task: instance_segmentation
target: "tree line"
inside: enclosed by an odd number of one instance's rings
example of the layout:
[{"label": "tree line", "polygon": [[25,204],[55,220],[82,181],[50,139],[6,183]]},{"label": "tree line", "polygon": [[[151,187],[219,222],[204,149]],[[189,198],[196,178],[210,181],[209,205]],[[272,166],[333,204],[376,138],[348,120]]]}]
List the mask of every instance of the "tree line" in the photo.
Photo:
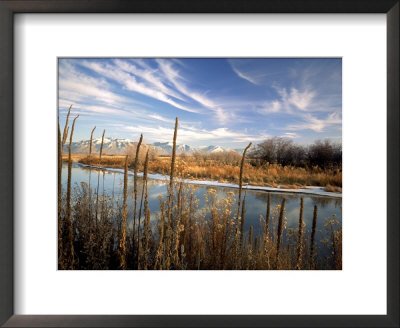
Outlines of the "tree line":
[{"label": "tree line", "polygon": [[279,164],[283,166],[289,165],[294,166],[307,167],[318,166],[322,168],[341,168],[342,164],[342,145],[339,143],[334,143],[328,139],[315,141],[312,145],[300,145],[295,143],[291,140],[280,137],[273,137],[262,142],[254,147],[249,157],[257,159],[263,163]]}]

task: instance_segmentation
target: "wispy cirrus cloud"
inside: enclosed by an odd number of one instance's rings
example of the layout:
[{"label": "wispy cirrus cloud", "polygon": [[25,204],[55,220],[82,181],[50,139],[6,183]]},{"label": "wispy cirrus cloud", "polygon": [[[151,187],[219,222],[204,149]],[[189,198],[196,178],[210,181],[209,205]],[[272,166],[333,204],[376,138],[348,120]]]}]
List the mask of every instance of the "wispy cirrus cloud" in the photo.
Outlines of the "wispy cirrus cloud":
[{"label": "wispy cirrus cloud", "polygon": [[[155,99],[164,102],[182,110],[195,113],[199,113],[199,111],[197,110],[181,104],[174,100],[169,97],[167,93],[165,93],[161,90],[154,87],[150,86],[146,83],[140,81],[133,75],[115,65],[107,64],[102,64],[98,62],[92,62],[86,61],[81,64],[99,74],[109,78],[113,80],[119,84],[123,86],[128,90],[136,92]],[[148,76],[151,75],[150,71]]]},{"label": "wispy cirrus cloud", "polygon": [[161,60],[157,60],[161,70],[163,71],[166,77],[174,86],[180,92],[187,97],[192,99],[199,103],[205,108],[215,113],[217,118],[221,122],[225,122],[229,119],[233,119],[234,115],[233,111],[225,108],[204,94],[200,93],[189,88],[185,83],[178,70],[174,69],[171,61]]},{"label": "wispy cirrus cloud", "polygon": [[285,133],[279,137],[293,139],[299,138],[299,135],[296,133],[291,132],[287,132]]},{"label": "wispy cirrus cloud", "polygon": [[174,120],[173,119],[169,119],[161,116],[155,113],[151,114],[146,115],[150,118],[155,120],[164,122],[172,124],[174,123]]},{"label": "wispy cirrus cloud", "polygon": [[89,99],[92,101],[97,101],[109,104],[120,104],[130,100],[123,97],[110,91],[110,85],[103,79],[98,79],[88,76],[77,71],[74,66],[70,65],[67,61],[59,66],[59,97],[62,98],[74,101],[80,101]]},{"label": "wispy cirrus cloud", "polygon": [[257,78],[250,76],[252,75],[247,75],[246,73],[242,72],[231,63],[231,66],[234,72],[241,78],[255,85],[257,85],[259,84],[256,79]]},{"label": "wispy cirrus cloud", "polygon": [[[175,118],[179,117],[179,135],[185,143],[210,144],[217,142],[226,145],[233,144],[239,147],[250,141],[256,142],[272,136],[280,136],[304,141],[329,136],[340,136],[341,118],[341,64],[339,60],[297,59],[132,59],[123,58],[103,59],[77,59],[60,59],[59,72],[59,106],[62,120],[71,102],[76,114],[81,114],[86,123],[77,127],[77,137],[86,136],[90,120],[95,126],[99,120],[115,135],[123,134],[126,138],[137,137],[139,127],[154,141],[170,140]],[[118,122],[122,123],[121,127],[117,127]]]},{"label": "wispy cirrus cloud", "polygon": [[294,105],[297,108],[304,111],[312,105],[312,102],[316,94],[316,92],[307,90],[305,90],[302,92],[298,90],[295,88],[291,88],[290,93],[287,100],[290,104]]},{"label": "wispy cirrus cloud", "polygon": [[150,86],[159,90],[166,95],[168,95],[183,101],[185,100],[180,94],[169,87],[163,82],[163,78],[160,74],[158,69],[154,69],[150,67],[144,62],[141,60],[139,60],[137,65],[130,61],[125,61],[118,59],[113,61],[118,68],[124,71],[132,74],[143,79],[143,80],[148,82]]},{"label": "wispy cirrus cloud", "polygon": [[267,64],[262,66],[258,65],[256,61],[251,61],[238,59],[230,61],[233,71],[239,76],[253,82],[259,86],[275,91],[269,95],[269,101],[256,105],[260,113],[268,114],[280,112],[292,115],[302,115],[302,112],[318,112],[341,111],[341,77],[340,60],[333,59],[332,62],[327,60],[317,59],[313,60],[301,59],[271,59]]},{"label": "wispy cirrus cloud", "polygon": [[[210,129],[212,130],[204,129],[199,129],[192,127],[181,127],[177,137],[178,143],[190,143],[202,141],[211,141],[216,142],[228,139],[230,142],[239,143],[249,141],[262,140],[266,139],[269,135],[254,135],[233,131],[226,128]],[[166,127],[161,125],[155,126],[145,126],[141,125],[133,126],[129,126],[125,125],[120,128],[138,135],[143,133],[149,141],[170,141],[174,133],[174,129],[172,127]]]},{"label": "wispy cirrus cloud", "polygon": [[341,118],[338,113],[333,113],[328,115],[325,119],[319,119],[315,117],[310,114],[303,115],[303,122],[294,124],[290,124],[284,128],[290,131],[299,130],[312,130],[316,132],[324,132],[327,127],[336,126],[334,125],[341,126],[342,122]]},{"label": "wispy cirrus cloud", "polygon": [[274,100],[274,101],[267,102],[263,104],[261,104],[260,108],[257,109],[258,112],[262,114],[266,114],[277,113],[281,111],[282,107],[282,102],[278,100]]}]

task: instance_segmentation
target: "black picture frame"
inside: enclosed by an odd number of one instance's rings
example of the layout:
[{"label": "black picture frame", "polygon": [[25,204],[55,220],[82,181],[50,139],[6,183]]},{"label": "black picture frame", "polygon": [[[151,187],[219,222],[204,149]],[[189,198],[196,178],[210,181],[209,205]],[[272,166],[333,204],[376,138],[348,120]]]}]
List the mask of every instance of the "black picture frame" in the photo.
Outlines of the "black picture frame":
[{"label": "black picture frame", "polygon": [[[54,0],[23,1],[17,0],[0,0],[0,147],[1,151],[0,162],[0,323],[6,327],[157,327],[165,326],[184,327],[243,327],[399,327],[399,170],[400,133],[399,127],[399,0],[272,0],[268,1],[252,0],[208,0],[196,1],[174,0],[141,0],[137,1],[117,0],[94,0],[90,1]],[[293,315],[289,316],[275,315],[262,316],[197,315],[193,316],[181,315],[131,315],[104,316],[100,315],[14,315],[13,280],[13,194],[14,168],[13,157],[14,151],[13,136],[13,18],[15,13],[385,13],[387,17],[387,315],[368,315],[364,316],[352,315]]]}]

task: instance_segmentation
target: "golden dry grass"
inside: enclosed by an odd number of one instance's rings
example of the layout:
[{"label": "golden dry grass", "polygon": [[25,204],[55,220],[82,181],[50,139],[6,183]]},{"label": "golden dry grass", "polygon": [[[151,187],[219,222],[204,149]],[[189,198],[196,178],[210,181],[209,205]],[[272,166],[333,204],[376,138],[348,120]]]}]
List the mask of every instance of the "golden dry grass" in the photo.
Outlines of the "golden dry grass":
[{"label": "golden dry grass", "polygon": [[[255,185],[276,187],[296,189],[303,186],[322,186],[341,187],[342,183],[342,174],[339,170],[331,169],[322,169],[318,167],[309,168],[305,168],[289,166],[283,166],[276,164],[267,164],[260,166],[253,166],[247,161],[244,165],[243,182]],[[180,159],[177,160],[177,166],[182,166],[183,170],[182,174],[184,178],[217,180],[220,182],[238,182],[239,178],[240,169],[239,165],[225,164],[210,160],[203,162],[196,162],[190,158]],[[168,174],[168,168],[170,164],[170,157],[164,157],[155,159],[149,163],[149,172],[156,173]]]},{"label": "golden dry grass", "polygon": [[[287,189],[297,189],[306,186],[324,186],[326,191],[337,192],[341,192],[342,180],[342,171],[335,169],[322,169],[318,167],[307,168],[288,166],[283,166],[276,164],[267,164],[259,166],[252,166],[247,159],[244,165],[243,182],[249,184],[261,186],[276,187]],[[199,180],[208,179],[223,182],[229,182],[238,183],[239,179],[240,169],[239,165],[226,164],[211,160],[203,162],[197,162],[192,158],[187,155],[184,159],[177,157],[176,164],[180,169],[180,176],[186,178]],[[72,155],[72,160],[96,166],[113,167],[123,168],[124,164],[125,156],[119,156],[103,155],[101,161],[98,156]],[[148,169],[150,173],[158,173],[169,175],[171,171],[171,157],[157,157],[150,161]],[[62,160],[66,160],[65,155]]]},{"label": "golden dry grass", "polygon": [[340,192],[340,193],[342,192],[342,188],[338,186],[334,186],[329,184],[328,185],[324,187],[325,191],[332,192]]},{"label": "golden dry grass", "polygon": [[[119,156],[105,155],[103,154],[101,159],[98,155],[93,155],[89,157],[85,155],[75,155],[74,161],[81,162],[81,163],[96,166],[108,167],[119,168],[124,168],[125,164],[125,160],[126,156]],[[129,158],[128,160],[128,165],[130,165]]]}]

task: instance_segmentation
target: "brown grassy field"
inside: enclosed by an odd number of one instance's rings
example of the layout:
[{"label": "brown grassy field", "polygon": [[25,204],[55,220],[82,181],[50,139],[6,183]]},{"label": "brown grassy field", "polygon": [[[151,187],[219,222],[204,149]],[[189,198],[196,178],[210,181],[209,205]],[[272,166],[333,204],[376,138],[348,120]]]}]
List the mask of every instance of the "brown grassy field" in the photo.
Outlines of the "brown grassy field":
[{"label": "brown grassy field", "polygon": [[[283,166],[276,164],[252,165],[250,159],[246,159],[243,177],[244,183],[261,186],[288,188],[295,189],[306,186],[322,186],[328,191],[341,192],[342,180],[342,171],[335,169],[322,169],[318,167],[309,168],[305,168],[289,166]],[[227,182],[238,183],[239,175],[240,168],[238,164],[229,164],[214,160],[199,160],[192,156],[185,155],[176,159],[176,164],[180,171],[181,177],[186,178],[200,180],[208,179],[221,182]],[[97,166],[120,168],[124,167],[125,156],[117,156],[103,155],[102,159],[95,155],[89,157],[85,155],[73,155],[73,161],[78,161],[85,164],[89,164]],[[169,174],[171,158],[169,155],[162,157],[155,157],[149,161],[149,165],[148,169],[150,173],[154,173]],[[139,170],[143,170],[143,165],[139,163]],[[130,168],[133,164],[132,158],[129,163]],[[67,155],[63,158],[67,159]]]},{"label": "brown grassy field", "polygon": [[[102,156],[101,160],[98,155],[92,155],[89,159],[89,156],[84,154],[73,154],[71,155],[73,163],[74,162],[80,162],[85,164],[89,164],[97,166],[120,168],[124,168],[125,157],[127,157],[124,155],[121,156],[117,155],[102,155]],[[68,154],[63,154],[63,162],[67,162],[68,160]]]}]

